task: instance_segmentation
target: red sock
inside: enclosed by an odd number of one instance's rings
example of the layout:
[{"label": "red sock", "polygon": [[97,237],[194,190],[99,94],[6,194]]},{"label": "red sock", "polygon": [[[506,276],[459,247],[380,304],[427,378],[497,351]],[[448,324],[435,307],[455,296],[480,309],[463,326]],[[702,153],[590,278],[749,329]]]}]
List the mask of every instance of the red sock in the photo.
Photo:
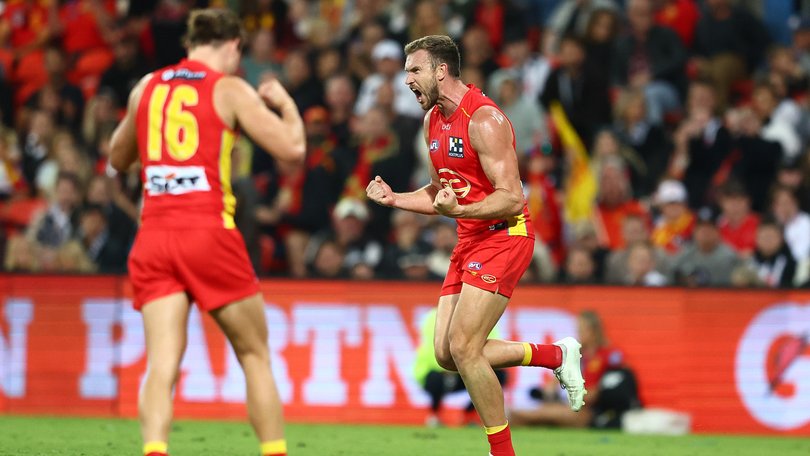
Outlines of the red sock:
[{"label": "red sock", "polygon": [[559,346],[551,344],[543,344],[527,343],[526,345],[531,349],[531,356],[529,362],[523,365],[543,367],[550,369],[555,369],[561,366],[562,362],[562,351]]},{"label": "red sock", "polygon": [[512,445],[511,434],[509,427],[507,423],[507,427],[496,433],[487,435],[490,446],[490,453],[494,456],[515,456],[515,452]]}]

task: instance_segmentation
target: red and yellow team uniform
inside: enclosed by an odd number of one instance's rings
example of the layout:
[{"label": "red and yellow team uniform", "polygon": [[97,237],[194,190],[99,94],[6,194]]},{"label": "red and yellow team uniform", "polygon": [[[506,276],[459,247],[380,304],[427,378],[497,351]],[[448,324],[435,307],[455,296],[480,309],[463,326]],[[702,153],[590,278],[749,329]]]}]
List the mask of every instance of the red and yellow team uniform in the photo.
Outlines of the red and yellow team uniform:
[{"label": "red and yellow team uniform", "polygon": [[604,375],[608,370],[615,369],[622,367],[624,363],[624,356],[622,351],[617,348],[607,346],[603,346],[592,352],[582,351],[581,367],[586,389],[591,390],[598,387],[599,383]]},{"label": "red and yellow team uniform", "polygon": [[[457,219],[458,243],[451,256],[451,263],[441,291],[442,296],[460,293],[463,283],[509,297],[531,261],[534,247],[534,232],[525,202],[522,214],[507,219],[495,220]],[[457,109],[447,118],[435,107],[429,115],[429,151],[431,160],[442,185],[453,190],[461,206],[480,201],[496,190],[483,170],[476,151],[472,148],[468,133],[469,124],[474,111],[483,106],[498,107],[476,87],[468,85],[470,89],[463,97]]]},{"label": "red and yellow team uniform", "polygon": [[154,72],[144,89],[137,112],[136,123],[139,154],[143,169],[144,194],[141,226],[129,258],[129,268],[135,296],[135,308],[139,309],[147,302],[183,290],[204,310],[211,310],[259,292],[258,282],[247,254],[244,242],[234,223],[235,198],[231,189],[231,154],[237,133],[224,123],[215,110],[213,96],[215,84],[223,75],[196,61],[184,60],[178,64]]}]

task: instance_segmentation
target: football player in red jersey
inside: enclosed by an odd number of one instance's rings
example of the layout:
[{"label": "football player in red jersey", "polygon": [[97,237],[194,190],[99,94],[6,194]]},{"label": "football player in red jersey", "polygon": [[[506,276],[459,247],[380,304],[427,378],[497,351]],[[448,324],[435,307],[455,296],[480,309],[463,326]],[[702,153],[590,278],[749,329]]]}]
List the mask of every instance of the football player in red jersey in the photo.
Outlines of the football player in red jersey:
[{"label": "football player in red jersey", "polygon": [[139,159],[144,187],[142,223],[128,260],[136,308],[141,311],[144,322],[148,368],[138,401],[145,455],[165,456],[172,414],[172,395],[186,343],[186,324],[192,301],[212,315],[229,340],[245,373],[248,416],[260,441],[263,455],[286,455],[282,407],[270,366],[264,304],[243,240],[234,223],[235,198],[231,189],[231,153],[239,129],[279,160],[300,162],[305,154],[304,126],[294,101],[275,79],[261,85],[257,92],[243,80],[233,75],[238,68],[244,36],[239,17],[226,9],[195,10],[189,18],[186,42],[189,57],[176,65],[157,70],[143,78],[132,91],[126,115],[114,133],[111,145],[111,165],[123,172]]},{"label": "football player in red jersey", "polygon": [[367,197],[379,204],[426,214],[440,214],[457,219],[459,241],[454,251],[438,304],[434,345],[437,360],[443,368],[459,371],[485,427],[492,456],[513,456],[514,452],[504,406],[503,393],[493,369],[524,365],[551,368],[568,392],[571,408],[576,411],[583,407],[585,390],[580,368],[580,344],[570,336],[549,345],[486,339],[489,333],[500,318],[518,281],[531,262],[534,240],[534,235],[519,176],[513,129],[509,121],[499,108],[477,88],[460,81],[460,54],[450,37],[434,35],[418,39],[405,46],[407,83],[425,110],[424,130],[431,160],[431,183],[412,193],[394,193],[379,175],[367,187]]}]

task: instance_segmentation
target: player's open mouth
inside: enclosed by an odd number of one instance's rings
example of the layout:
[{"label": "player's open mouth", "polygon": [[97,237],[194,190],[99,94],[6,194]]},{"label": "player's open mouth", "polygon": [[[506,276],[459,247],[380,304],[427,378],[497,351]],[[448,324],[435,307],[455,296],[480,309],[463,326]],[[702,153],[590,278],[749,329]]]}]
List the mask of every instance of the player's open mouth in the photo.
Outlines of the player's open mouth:
[{"label": "player's open mouth", "polygon": [[412,88],[411,89],[412,91],[416,96],[417,101],[420,103],[422,102],[422,93],[418,89]]}]

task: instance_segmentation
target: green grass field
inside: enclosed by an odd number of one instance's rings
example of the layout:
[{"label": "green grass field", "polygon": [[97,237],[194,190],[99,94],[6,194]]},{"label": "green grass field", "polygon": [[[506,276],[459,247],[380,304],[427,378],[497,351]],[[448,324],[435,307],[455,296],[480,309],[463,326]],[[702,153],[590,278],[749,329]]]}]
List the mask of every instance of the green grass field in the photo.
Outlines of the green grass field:
[{"label": "green grass field", "polygon": [[[694,436],[678,437],[629,436],[620,433],[579,430],[532,429],[513,430],[517,454],[521,456],[551,455],[556,456],[708,455],[755,456],[769,456],[810,455],[810,439],[767,437]],[[475,428],[446,428],[434,430],[417,427],[382,426],[320,425],[289,424],[287,430],[290,456],[485,456],[488,450],[482,431]],[[137,422],[130,420],[106,419],[0,416],[0,455],[139,456],[140,444]],[[239,422],[179,421],[174,425],[170,449],[173,456],[238,455],[257,456],[257,445],[249,426]]]}]

